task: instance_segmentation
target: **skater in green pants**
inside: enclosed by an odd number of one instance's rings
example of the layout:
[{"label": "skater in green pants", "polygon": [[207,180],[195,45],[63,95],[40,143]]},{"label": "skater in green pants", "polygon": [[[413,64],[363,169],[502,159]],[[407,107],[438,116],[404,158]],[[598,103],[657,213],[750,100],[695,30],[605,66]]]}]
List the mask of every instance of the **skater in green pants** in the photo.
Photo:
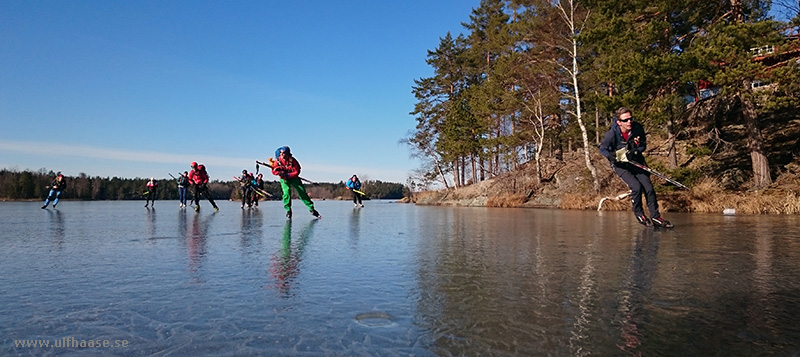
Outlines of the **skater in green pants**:
[{"label": "skater in green pants", "polygon": [[314,204],[309,197],[299,176],[301,168],[299,163],[292,155],[289,146],[284,146],[277,149],[275,153],[275,160],[270,159],[270,165],[274,175],[279,176],[283,194],[282,198],[286,212],[286,217],[292,219],[291,200],[291,188],[294,188],[300,198],[309,210],[312,215],[318,218],[322,217],[314,208]]}]

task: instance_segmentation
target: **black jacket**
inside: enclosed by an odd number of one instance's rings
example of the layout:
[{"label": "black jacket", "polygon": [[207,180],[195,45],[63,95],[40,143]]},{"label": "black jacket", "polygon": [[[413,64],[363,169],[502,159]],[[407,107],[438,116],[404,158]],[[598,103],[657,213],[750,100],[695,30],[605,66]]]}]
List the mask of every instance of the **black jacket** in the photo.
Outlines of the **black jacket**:
[{"label": "black jacket", "polygon": [[628,156],[628,160],[635,161],[646,165],[642,154],[646,148],[646,135],[643,126],[637,122],[633,122],[631,131],[627,141],[623,139],[620,128],[614,119],[611,129],[607,131],[599,147],[600,152],[604,156],[613,164],[616,160],[616,150],[627,147],[629,152]]},{"label": "black jacket", "polygon": [[62,191],[65,189],[66,185],[66,178],[61,177],[63,178],[60,182],[58,179],[54,179],[51,184],[51,188],[57,191]]}]

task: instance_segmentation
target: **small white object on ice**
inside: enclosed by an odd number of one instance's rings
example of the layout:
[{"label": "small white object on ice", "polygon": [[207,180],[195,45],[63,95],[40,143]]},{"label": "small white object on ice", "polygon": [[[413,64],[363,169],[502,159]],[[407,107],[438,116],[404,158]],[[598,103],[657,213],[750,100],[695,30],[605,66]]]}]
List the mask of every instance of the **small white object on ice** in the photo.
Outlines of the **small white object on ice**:
[{"label": "small white object on ice", "polygon": [[735,215],[735,209],[731,208],[727,208],[723,210],[723,215]]}]

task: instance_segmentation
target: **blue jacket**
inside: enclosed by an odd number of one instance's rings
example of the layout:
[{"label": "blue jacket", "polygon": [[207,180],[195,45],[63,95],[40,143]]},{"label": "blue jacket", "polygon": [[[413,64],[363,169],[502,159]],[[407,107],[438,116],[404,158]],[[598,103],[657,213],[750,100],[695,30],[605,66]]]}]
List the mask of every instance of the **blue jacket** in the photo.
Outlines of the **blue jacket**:
[{"label": "blue jacket", "polygon": [[351,189],[354,189],[359,190],[361,187],[361,182],[359,181],[352,181],[352,178],[347,181],[346,186]]},{"label": "blue jacket", "polygon": [[606,132],[602,141],[599,146],[600,153],[604,156],[613,164],[616,160],[616,150],[627,147],[629,151],[628,160],[635,161],[646,165],[642,154],[646,148],[646,134],[642,125],[634,121],[627,141],[623,139],[620,128],[614,119],[611,129]]}]

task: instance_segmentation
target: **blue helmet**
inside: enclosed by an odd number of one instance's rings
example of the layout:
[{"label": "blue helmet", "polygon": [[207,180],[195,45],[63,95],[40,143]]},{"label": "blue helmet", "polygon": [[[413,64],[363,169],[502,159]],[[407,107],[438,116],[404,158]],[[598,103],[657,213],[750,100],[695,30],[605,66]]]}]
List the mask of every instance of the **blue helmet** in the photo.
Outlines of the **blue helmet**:
[{"label": "blue helmet", "polygon": [[275,157],[276,159],[279,158],[281,151],[285,151],[287,154],[291,154],[290,148],[287,146],[281,146],[283,147],[279,147],[275,152]]}]

